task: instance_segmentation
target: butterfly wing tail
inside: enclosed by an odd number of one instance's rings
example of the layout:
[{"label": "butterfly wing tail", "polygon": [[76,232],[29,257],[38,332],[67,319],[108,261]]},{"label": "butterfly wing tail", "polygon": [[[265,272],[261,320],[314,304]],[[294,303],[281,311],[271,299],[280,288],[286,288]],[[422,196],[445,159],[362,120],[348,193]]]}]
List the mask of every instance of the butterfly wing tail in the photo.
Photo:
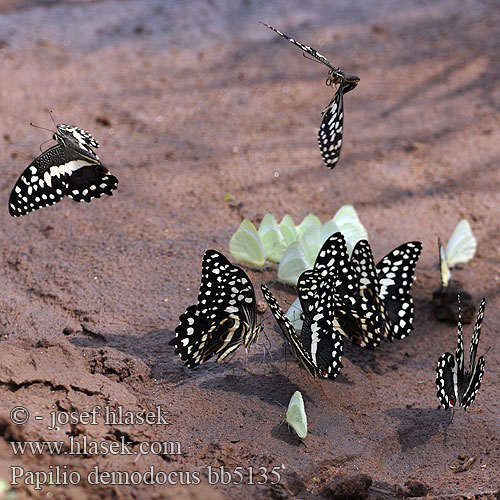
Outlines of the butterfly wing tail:
[{"label": "butterfly wing tail", "polygon": [[456,400],[454,377],[455,359],[451,353],[445,353],[439,358],[436,369],[436,376],[437,396],[445,409],[455,406]]}]

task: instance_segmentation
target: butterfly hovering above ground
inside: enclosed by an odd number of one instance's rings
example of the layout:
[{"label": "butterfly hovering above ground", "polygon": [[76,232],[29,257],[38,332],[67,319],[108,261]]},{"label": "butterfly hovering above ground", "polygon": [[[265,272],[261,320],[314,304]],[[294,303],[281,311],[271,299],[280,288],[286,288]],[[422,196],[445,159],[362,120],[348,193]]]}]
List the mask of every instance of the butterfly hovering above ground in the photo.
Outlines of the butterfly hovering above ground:
[{"label": "butterfly hovering above ground", "polygon": [[112,195],[113,190],[117,188],[118,179],[109,173],[108,169],[103,166],[93,149],[99,147],[99,143],[85,130],[74,126],[63,124],[58,124],[52,138],[58,143],[44,151],[26,168],[17,181],[11,193],[9,201],[9,212],[11,216],[16,217],[22,216],[34,210],[57,203],[65,196],[77,201],[89,202],[94,198],[100,198],[103,194]]},{"label": "butterfly hovering above ground", "polygon": [[260,22],[298,47],[319,62],[329,68],[328,76],[326,80],[326,86],[336,86],[336,92],[328,105],[322,113],[322,120],[318,134],[318,142],[324,163],[328,168],[333,169],[339,161],[343,137],[343,119],[344,115],[343,104],[343,96],[356,87],[360,80],[358,76],[347,74],[332,64],[328,59],[311,47],[303,44],[294,39],[289,37],[275,28],[265,23]]},{"label": "butterfly hovering above ground", "polygon": [[437,396],[445,409],[456,406],[466,409],[472,404],[476,397],[479,390],[482,378],[484,374],[485,362],[484,357],[480,356],[476,361],[476,357],[482,322],[484,317],[485,299],[482,299],[477,315],[470,347],[470,353],[468,369],[464,369],[464,345],[462,329],[462,323],[460,307],[460,296],[458,296],[459,310],[457,348],[454,356],[448,352],[444,354],[439,358],[436,370],[436,375]]},{"label": "butterfly hovering above ground", "polygon": [[186,311],[179,317],[180,322],[175,331],[176,335],[168,344],[175,346],[175,350],[187,367],[194,368],[216,355],[219,363],[242,345],[247,348],[257,340],[262,327],[257,325],[256,297],[253,286],[248,276],[241,268],[230,263],[225,256],[214,250],[207,250],[203,256],[201,282],[197,303],[188,307]]}]

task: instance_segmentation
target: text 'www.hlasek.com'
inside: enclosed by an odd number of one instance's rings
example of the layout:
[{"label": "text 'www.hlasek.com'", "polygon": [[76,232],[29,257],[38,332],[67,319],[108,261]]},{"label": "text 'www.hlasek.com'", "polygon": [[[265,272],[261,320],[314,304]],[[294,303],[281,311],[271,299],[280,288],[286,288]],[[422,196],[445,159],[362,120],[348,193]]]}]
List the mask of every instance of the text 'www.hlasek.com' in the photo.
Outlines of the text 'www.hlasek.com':
[{"label": "text 'www.hlasek.com'", "polygon": [[[47,418],[37,413],[33,418],[38,421],[48,420],[47,430],[57,432],[67,427],[70,432],[77,425],[89,426],[102,424],[113,427],[115,439],[93,439],[81,433],[66,432],[64,440],[42,441],[10,441],[13,456],[20,458],[25,455],[38,456],[48,455],[73,457],[78,456],[88,458],[94,456],[131,456],[125,467],[131,469],[130,463],[135,465],[139,457],[149,455],[156,455],[173,462],[174,456],[183,456],[181,443],[175,440],[153,441],[131,441],[127,433],[115,432],[119,426],[155,425],[160,426],[169,425],[167,418],[168,412],[157,406],[152,411],[129,411],[120,406],[113,407],[96,405],[88,411],[72,412],[53,410]],[[165,470],[152,464],[141,470],[109,470],[109,466],[94,465],[82,472],[81,464],[75,462],[75,466],[69,465],[50,465],[42,470],[32,470],[20,465],[12,465],[10,481],[11,486],[24,485],[33,486],[36,491],[45,487],[77,485],[85,481],[90,485],[180,485],[199,484],[204,480],[210,484],[236,485],[241,484],[255,485],[276,484],[280,481],[281,466],[270,467],[248,466],[227,467],[207,465],[195,470]],[[23,406],[17,406],[10,411],[10,420],[17,425],[26,425],[31,417],[29,410]]]}]

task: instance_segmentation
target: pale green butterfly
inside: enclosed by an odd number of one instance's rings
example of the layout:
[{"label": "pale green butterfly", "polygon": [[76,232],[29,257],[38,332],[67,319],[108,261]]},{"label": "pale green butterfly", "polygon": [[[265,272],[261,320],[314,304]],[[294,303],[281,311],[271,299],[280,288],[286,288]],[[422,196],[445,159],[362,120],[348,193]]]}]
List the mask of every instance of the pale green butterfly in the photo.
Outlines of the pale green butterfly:
[{"label": "pale green butterfly", "polygon": [[287,247],[297,239],[298,235],[295,226],[294,222],[290,215],[286,214],[283,218],[279,225],[279,229]]},{"label": "pale green butterfly", "polygon": [[280,228],[273,214],[269,213],[264,216],[258,231],[258,234],[264,248],[266,260],[279,263],[286,249],[287,245]]},{"label": "pale green butterfly", "polygon": [[295,391],[290,400],[286,414],[286,420],[289,425],[293,428],[299,437],[299,438],[304,439],[307,434],[307,418],[304,405],[303,399],[300,391]]},{"label": "pale green butterfly", "polygon": [[321,223],[320,219],[315,215],[311,213],[305,217],[299,225],[295,227],[298,237],[302,236],[307,229],[311,227],[315,227],[320,228],[322,224]]},{"label": "pale green butterfly", "polygon": [[443,287],[447,287],[451,277],[451,273],[450,269],[459,264],[465,263],[471,260],[475,254],[477,247],[477,241],[472,232],[471,226],[466,219],[462,219],[455,228],[449,241],[444,250],[439,239],[438,240],[440,263],[441,282]]},{"label": "pale green butterfly", "polygon": [[[252,222],[246,219],[242,221],[238,229],[231,238],[229,246],[230,252],[234,258],[252,268],[261,269],[266,265],[266,262],[279,262],[285,251],[288,245],[287,240],[291,239],[295,232],[295,227],[292,220],[293,233],[290,227],[290,222],[284,218],[279,226],[273,214],[268,213],[264,217],[258,231]],[[287,236],[283,238],[281,225]]]},{"label": "pale green butterfly", "polygon": [[266,265],[265,250],[258,233],[254,225],[251,221],[244,219],[236,232],[231,238],[229,245],[229,249],[231,254],[234,258],[250,267],[258,269],[262,269]]}]

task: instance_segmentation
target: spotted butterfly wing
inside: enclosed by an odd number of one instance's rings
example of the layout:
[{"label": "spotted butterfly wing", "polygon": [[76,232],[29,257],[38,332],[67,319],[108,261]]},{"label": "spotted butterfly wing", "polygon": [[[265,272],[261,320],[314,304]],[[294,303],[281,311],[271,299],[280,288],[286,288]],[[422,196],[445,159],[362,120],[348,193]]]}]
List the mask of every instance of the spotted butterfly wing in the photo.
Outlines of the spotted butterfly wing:
[{"label": "spotted butterfly wing", "polygon": [[337,90],[332,100],[322,114],[322,119],[318,133],[318,143],[324,163],[328,168],[333,169],[339,161],[342,143],[343,131],[343,96],[344,92],[341,84]]},{"label": "spotted butterfly wing", "polygon": [[421,242],[413,241],[401,245],[389,253],[377,263],[376,267],[379,285],[379,296],[383,303],[381,310],[382,319],[384,323],[384,333],[387,340],[401,339],[407,336],[413,328],[414,312],[414,304],[410,291],[414,278],[414,273],[422,248]]},{"label": "spotted butterfly wing", "polygon": [[331,278],[336,292],[343,299],[343,305],[338,307],[334,322],[337,329],[347,338],[357,345],[371,349],[380,344],[381,336],[377,304],[372,299],[373,294],[363,281],[363,275],[356,259],[357,254],[361,254],[361,246],[359,242],[355,247],[350,262],[344,236],[339,231],[328,238],[319,252],[313,269]]},{"label": "spotted butterfly wing", "polygon": [[60,133],[69,136],[71,136],[79,147],[95,155],[95,154],[92,148],[99,148],[99,144],[97,140],[87,131],[81,128],[75,126],[64,124],[60,124],[56,126],[59,132]]},{"label": "spotted butterfly wing", "polygon": [[89,202],[94,198],[99,198],[103,194],[112,195],[112,191],[117,188],[118,180],[101,163],[98,157],[91,148],[98,147],[97,141],[85,130],[65,124],[58,124],[54,138],[58,143],[40,154],[23,172],[16,183],[11,193],[9,201],[9,215],[16,217],[24,215],[34,210],[57,203],[66,195],[76,201],[84,201]]},{"label": "spotted butterfly wing", "polygon": [[359,77],[352,75],[348,75],[338,68],[331,64],[327,58],[311,47],[304,44],[286,35],[277,29],[265,23],[261,23],[269,28],[298,47],[305,53],[309,54],[318,61],[329,68],[329,74],[326,82],[328,86],[339,85],[334,96],[322,114],[323,116],[318,135],[318,142],[324,163],[328,168],[333,169],[339,161],[342,143],[343,131],[343,95],[356,87],[359,81]]},{"label": "spotted butterfly wing", "polygon": [[476,364],[476,357],[481,327],[484,315],[485,300],[483,299],[480,305],[475,323],[473,335],[470,346],[470,355],[468,369],[464,369],[464,347],[462,329],[462,322],[459,298],[459,315],[457,341],[457,348],[454,356],[448,352],[444,354],[439,358],[436,370],[436,376],[437,396],[445,409],[455,406],[462,407],[466,409],[472,404],[476,397],[479,390],[484,371],[485,365],[484,357],[479,357]]},{"label": "spotted butterfly wing", "polygon": [[[298,336],[292,324],[283,311],[270,291],[265,285],[261,285],[262,291],[271,311],[290,346],[294,355],[309,373],[314,377],[335,379],[342,367],[341,359],[343,346],[341,338],[333,325],[335,301],[332,302],[329,291],[323,285],[319,284],[318,294],[306,298],[307,308],[303,313],[304,317],[302,329]],[[314,279],[310,275],[308,279]],[[301,296],[299,287],[299,297]]]},{"label": "spotted butterfly wing", "polygon": [[222,361],[242,345],[248,347],[257,340],[261,327],[256,325],[256,302],[254,288],[246,273],[240,268],[232,264],[220,253],[214,250],[208,250],[203,257],[201,281],[197,304],[191,306],[179,317],[180,323],[175,329],[176,337],[170,341],[170,345],[175,345],[175,351],[190,369],[198,366],[217,354],[217,363]]}]

